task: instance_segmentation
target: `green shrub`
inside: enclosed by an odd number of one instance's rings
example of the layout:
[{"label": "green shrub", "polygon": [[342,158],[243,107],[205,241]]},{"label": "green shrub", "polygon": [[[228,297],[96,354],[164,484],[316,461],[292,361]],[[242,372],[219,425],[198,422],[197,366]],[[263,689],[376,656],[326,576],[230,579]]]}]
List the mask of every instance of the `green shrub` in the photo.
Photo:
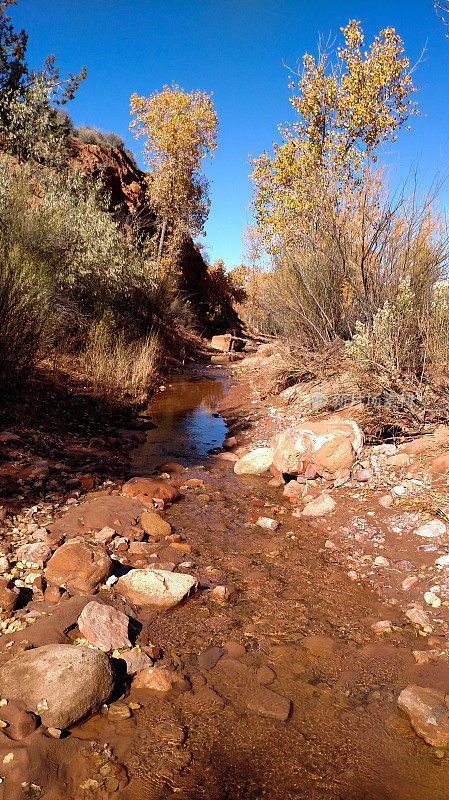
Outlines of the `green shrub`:
[{"label": "green shrub", "polygon": [[87,144],[93,144],[112,147],[122,150],[125,150],[125,142],[118,134],[101,130],[92,126],[82,125],[74,130],[74,134],[84,142]]},{"label": "green shrub", "polygon": [[405,279],[400,285],[396,301],[386,301],[374,316],[372,324],[357,322],[355,335],[346,345],[347,353],[360,369],[368,373],[376,373],[384,383],[386,378],[395,381],[404,373],[417,375],[423,364],[423,351],[417,316],[414,293],[409,279]]},{"label": "green shrub", "polygon": [[0,381],[4,389],[13,386],[36,362],[48,346],[50,338],[50,328],[48,298],[33,275],[32,264],[24,264],[19,251],[14,249],[8,253],[0,252]]}]

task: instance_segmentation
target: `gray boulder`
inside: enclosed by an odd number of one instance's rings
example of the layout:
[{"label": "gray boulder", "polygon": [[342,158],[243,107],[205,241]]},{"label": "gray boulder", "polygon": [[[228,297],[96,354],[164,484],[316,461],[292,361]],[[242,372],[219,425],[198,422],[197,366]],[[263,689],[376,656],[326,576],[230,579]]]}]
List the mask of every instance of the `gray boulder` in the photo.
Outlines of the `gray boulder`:
[{"label": "gray boulder", "polygon": [[63,729],[73,724],[88,714],[97,711],[103,703],[109,700],[114,688],[114,673],[108,657],[102,652],[90,648],[61,644],[52,644],[26,651],[0,667],[0,696],[9,700],[23,701],[27,710],[40,716],[44,726]]}]

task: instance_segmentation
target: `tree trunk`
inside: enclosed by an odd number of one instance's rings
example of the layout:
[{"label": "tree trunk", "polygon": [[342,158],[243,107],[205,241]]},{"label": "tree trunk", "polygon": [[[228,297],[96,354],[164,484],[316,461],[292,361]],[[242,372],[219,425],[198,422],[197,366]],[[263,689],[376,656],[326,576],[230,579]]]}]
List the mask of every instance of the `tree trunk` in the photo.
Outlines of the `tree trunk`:
[{"label": "tree trunk", "polygon": [[160,262],[162,253],[165,236],[167,224],[167,218],[168,217],[164,216],[163,221],[161,232],[157,256],[157,266],[159,267]]}]

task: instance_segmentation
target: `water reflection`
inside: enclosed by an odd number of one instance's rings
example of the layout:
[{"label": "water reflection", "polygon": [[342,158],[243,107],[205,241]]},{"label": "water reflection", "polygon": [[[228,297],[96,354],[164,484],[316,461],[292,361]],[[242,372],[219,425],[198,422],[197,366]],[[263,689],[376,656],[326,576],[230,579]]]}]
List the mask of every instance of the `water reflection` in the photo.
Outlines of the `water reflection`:
[{"label": "water reflection", "polygon": [[132,458],[133,473],[145,474],[152,472],[156,466],[166,461],[174,460],[188,466],[205,457],[210,449],[221,445],[227,433],[227,428],[223,419],[216,413],[221,400],[229,390],[231,380],[221,371],[215,370],[212,377],[195,374],[184,376],[167,384],[165,391],[157,393],[144,413],[150,416],[157,428],[148,432],[146,443],[133,451]]}]

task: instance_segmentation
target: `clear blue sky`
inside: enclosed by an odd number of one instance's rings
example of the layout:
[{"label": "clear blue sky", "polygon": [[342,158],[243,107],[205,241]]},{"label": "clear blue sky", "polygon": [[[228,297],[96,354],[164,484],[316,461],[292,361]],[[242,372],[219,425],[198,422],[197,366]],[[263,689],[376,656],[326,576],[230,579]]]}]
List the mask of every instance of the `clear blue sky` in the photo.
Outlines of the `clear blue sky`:
[{"label": "clear blue sky", "polygon": [[76,125],[84,123],[119,133],[141,162],[140,145],[128,131],[130,93],[148,94],[174,81],[187,90],[198,89],[213,93],[220,124],[216,159],[205,167],[211,183],[211,211],[207,226],[206,246],[212,258],[222,257],[230,268],[241,261],[241,232],[251,216],[248,207],[251,196],[248,157],[269,149],[273,140],[278,139],[277,124],[291,117],[286,64],[293,67],[306,51],[315,53],[318,33],[336,35],[351,17],[361,19],[367,44],[382,27],[393,25],[405,41],[406,53],[415,62],[427,43],[425,59],[416,72],[415,82],[422,88],[417,96],[423,116],[412,121],[412,133],[402,133],[397,143],[384,156],[400,175],[406,173],[410,165],[418,163],[425,180],[440,165],[449,165],[449,41],[444,36],[444,28],[434,12],[432,0],[226,0],[20,0],[11,13],[16,26],[25,27],[29,35],[28,62],[38,67],[48,53],[54,53],[63,72],[76,71],[86,63],[88,76],[68,109]]}]

